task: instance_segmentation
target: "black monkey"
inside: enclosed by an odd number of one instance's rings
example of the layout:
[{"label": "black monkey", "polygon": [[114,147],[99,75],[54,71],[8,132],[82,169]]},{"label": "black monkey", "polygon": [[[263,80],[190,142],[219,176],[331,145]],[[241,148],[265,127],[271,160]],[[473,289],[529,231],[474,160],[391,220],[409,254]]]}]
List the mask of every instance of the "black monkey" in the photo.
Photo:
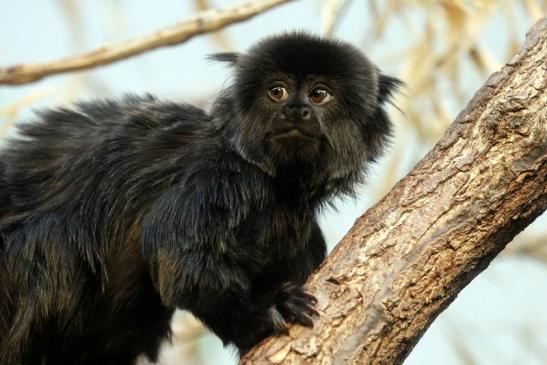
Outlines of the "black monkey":
[{"label": "black monkey", "polygon": [[141,352],[155,360],[160,341],[168,335],[170,318],[175,308],[188,309],[226,343],[232,343],[244,352],[270,334],[285,332],[288,321],[311,327],[314,299],[300,287],[325,256],[325,244],[315,216],[335,196],[352,193],[355,185],[363,180],[367,165],[382,153],[392,126],[383,108],[400,81],[384,75],[352,45],[295,32],[264,39],[245,54],[225,53],[211,57],[234,66],[233,84],[221,93],[209,112],[185,104],[159,101],[150,96],[80,103],[73,109],[44,110],[35,122],[19,125],[18,134],[0,154],[0,283],[0,364],[131,364]]}]

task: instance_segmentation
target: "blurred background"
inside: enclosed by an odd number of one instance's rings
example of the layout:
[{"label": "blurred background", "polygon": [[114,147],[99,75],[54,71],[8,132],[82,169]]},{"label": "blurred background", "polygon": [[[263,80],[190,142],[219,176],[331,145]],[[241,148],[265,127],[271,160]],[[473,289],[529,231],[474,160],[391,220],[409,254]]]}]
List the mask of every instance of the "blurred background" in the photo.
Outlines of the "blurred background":
[{"label": "blurred background", "polygon": [[[380,198],[424,156],[491,73],[497,70],[512,57],[532,24],[547,13],[547,3],[541,0],[497,1],[298,0],[282,5],[242,23],[230,26],[221,31],[197,37],[177,46],[156,50],[109,65],[86,71],[55,76],[20,86],[0,86],[0,140],[12,132],[14,122],[32,120],[33,112],[42,108],[68,105],[79,99],[117,97],[125,93],[151,93],[163,98],[208,106],[221,88],[229,83],[230,72],[225,66],[205,61],[207,54],[230,50],[244,51],[261,37],[288,30],[302,30],[343,39],[362,49],[385,73],[401,78],[407,85],[390,111],[396,125],[395,137],[388,153],[375,167],[367,184],[360,188],[359,199],[337,201],[338,212],[330,211],[319,217],[330,247],[336,244],[352,225],[355,219]],[[426,333],[406,361],[405,365],[452,364],[547,364],[547,219],[545,213],[516,238],[488,268],[467,287],[447,310],[443,312]],[[231,0],[94,0],[0,0],[0,68],[14,64],[51,61],[95,48],[144,35],[186,19],[196,13],[211,8],[227,7],[239,3]],[[236,364],[235,351],[223,348],[221,343],[188,314],[178,311],[173,321],[174,334],[172,344],[165,344],[159,364]]]}]

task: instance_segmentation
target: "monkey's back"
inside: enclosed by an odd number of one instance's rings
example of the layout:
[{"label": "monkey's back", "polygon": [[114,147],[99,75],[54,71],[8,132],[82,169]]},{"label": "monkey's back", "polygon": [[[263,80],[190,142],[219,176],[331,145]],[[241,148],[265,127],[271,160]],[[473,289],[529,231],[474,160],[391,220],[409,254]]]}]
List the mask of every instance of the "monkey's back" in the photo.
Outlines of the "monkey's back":
[{"label": "monkey's back", "polygon": [[[166,188],[179,182],[194,168],[194,160],[205,164],[208,157],[221,153],[218,137],[210,133],[210,117],[200,109],[182,104],[159,102],[151,97],[128,97],[121,101],[105,101],[79,104],[75,110],[63,109],[41,112],[37,121],[19,126],[18,134],[0,154],[0,250],[0,363],[41,362],[40,358],[24,356],[24,346],[41,349],[48,362],[93,359],[93,352],[124,354],[121,358],[101,359],[123,363],[143,350],[153,356],[160,336],[167,333],[171,310],[162,306],[144,266],[140,252],[140,225],[148,207]],[[85,338],[93,338],[96,343],[91,343]],[[72,349],[65,347],[68,340]],[[69,358],[77,353],[80,358]]]},{"label": "monkey's back", "polygon": [[184,104],[158,102],[152,97],[139,98],[131,96],[119,102],[111,100],[77,104],[76,110],[58,109],[42,112],[37,121],[20,125],[17,136],[0,155],[4,167],[3,176],[9,192],[12,211],[17,214],[49,210],[61,205],[65,207],[70,200],[80,202],[91,189],[95,194],[117,187],[135,188],[135,184],[160,184],[171,175],[165,172],[179,173],[184,166],[169,170],[169,166],[186,160],[186,155],[194,153],[195,146],[208,142],[204,131],[209,123],[209,117],[200,109]]}]

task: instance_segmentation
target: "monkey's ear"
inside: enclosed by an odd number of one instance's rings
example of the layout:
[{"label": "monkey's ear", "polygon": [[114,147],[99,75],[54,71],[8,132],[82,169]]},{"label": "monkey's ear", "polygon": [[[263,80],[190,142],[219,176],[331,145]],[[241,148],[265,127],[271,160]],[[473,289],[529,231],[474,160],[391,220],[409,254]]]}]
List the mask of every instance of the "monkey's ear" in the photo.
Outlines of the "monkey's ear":
[{"label": "monkey's ear", "polygon": [[233,52],[226,52],[224,53],[217,53],[207,56],[207,59],[213,61],[226,62],[230,63],[231,66],[234,66],[238,61],[241,55],[239,53]]},{"label": "monkey's ear", "polygon": [[379,76],[379,91],[378,102],[381,104],[387,102],[389,102],[394,92],[395,92],[401,87],[405,84],[400,80],[396,78],[390,76],[384,75],[380,73]]}]

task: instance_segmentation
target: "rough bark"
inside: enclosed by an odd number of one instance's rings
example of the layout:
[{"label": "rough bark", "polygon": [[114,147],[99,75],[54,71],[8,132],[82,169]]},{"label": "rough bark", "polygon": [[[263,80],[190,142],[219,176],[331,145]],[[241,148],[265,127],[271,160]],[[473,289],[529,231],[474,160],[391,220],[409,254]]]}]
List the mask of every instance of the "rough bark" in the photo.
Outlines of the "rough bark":
[{"label": "rough bark", "polygon": [[197,35],[222,29],[228,25],[246,20],[273,7],[286,3],[293,0],[262,0],[241,4],[220,10],[212,9],[198,14],[190,19],[139,38],[112,45],[105,46],[82,54],[63,59],[45,63],[29,64],[21,64],[0,68],[0,84],[20,84],[32,82],[51,75],[73,71],[88,69],[108,64],[140,54],[157,48],[176,45],[184,42]]},{"label": "rough bark", "polygon": [[450,304],[464,287],[483,270],[514,236],[546,209],[547,200],[547,19],[543,19],[532,28],[519,52],[500,72],[493,74],[451,125],[442,139],[427,156],[378,203],[362,216],[309,281],[307,287],[318,299],[318,308],[321,314],[312,330],[296,326],[291,327],[289,336],[268,339],[241,360],[239,364],[401,364],[435,317]]}]

